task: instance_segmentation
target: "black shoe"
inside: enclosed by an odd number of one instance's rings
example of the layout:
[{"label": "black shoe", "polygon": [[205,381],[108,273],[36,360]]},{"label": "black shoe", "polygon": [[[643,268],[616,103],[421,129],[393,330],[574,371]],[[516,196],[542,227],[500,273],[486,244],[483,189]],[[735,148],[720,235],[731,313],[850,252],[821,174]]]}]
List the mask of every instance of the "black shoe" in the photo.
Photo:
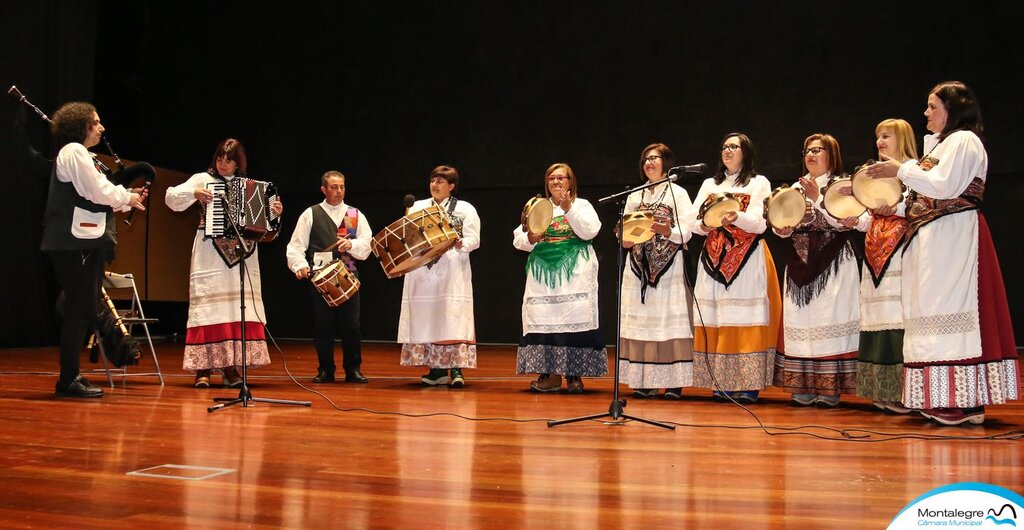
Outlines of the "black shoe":
[{"label": "black shoe", "polygon": [[465,380],[460,368],[452,368],[450,372],[451,374],[449,382],[449,386],[452,388],[464,388],[465,384]]},{"label": "black shoe", "polygon": [[333,373],[328,372],[320,370],[322,371],[318,371],[318,375],[313,378],[312,381],[314,383],[331,383],[335,382],[335,377]]},{"label": "black shoe", "polygon": [[430,386],[447,385],[450,379],[448,374],[448,370],[445,369],[431,368],[427,375],[421,376],[421,382],[425,385]]},{"label": "black shoe", "polygon": [[658,388],[649,388],[651,389],[643,388],[635,389],[633,393],[634,397],[645,399],[652,399],[658,397]]},{"label": "black shoe", "polygon": [[666,388],[663,395],[663,399],[677,400],[682,400],[682,390],[681,386],[676,388]]},{"label": "black shoe", "polygon": [[345,378],[345,383],[358,383],[363,384],[368,383],[368,379],[363,375],[359,369],[354,369],[354,370],[347,372]]},{"label": "black shoe", "polygon": [[67,385],[62,385],[58,380],[55,390],[55,395],[59,397],[92,398],[102,397],[103,393],[102,388],[92,385],[86,380],[79,377]]}]

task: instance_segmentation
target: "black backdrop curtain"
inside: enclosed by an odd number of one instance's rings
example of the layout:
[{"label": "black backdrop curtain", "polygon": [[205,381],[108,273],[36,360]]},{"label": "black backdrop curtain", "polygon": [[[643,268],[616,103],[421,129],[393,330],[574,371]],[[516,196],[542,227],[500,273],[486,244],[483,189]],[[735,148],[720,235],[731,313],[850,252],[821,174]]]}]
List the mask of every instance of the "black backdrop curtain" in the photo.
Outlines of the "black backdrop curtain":
[{"label": "black backdrop curtain", "polygon": [[[45,113],[51,114],[61,102],[76,100],[93,101],[97,20],[97,4],[91,1],[71,2],[42,0],[30,2],[0,2],[0,65],[0,86],[6,92],[11,85],[17,85],[27,97]],[[46,179],[30,174],[12,147],[12,123],[16,106],[11,98],[4,96],[0,107],[0,158],[4,219],[2,232],[4,255],[0,277],[0,347],[33,346],[56,343],[57,334],[53,306],[58,288],[47,258],[40,252],[41,224],[48,184]],[[33,112],[26,115],[28,139],[46,156],[53,158],[48,128]]]},{"label": "black backdrop curtain", "polygon": [[[48,112],[67,99],[94,97],[121,155],[191,174],[206,167],[215,143],[229,135],[244,140],[253,176],[280,184],[287,209],[283,236],[260,251],[269,328],[279,336],[309,336],[311,329],[304,289],[284,267],[284,248],[299,212],[319,200],[319,175],[333,168],[348,174],[348,202],[364,210],[376,230],[398,218],[405,192],[424,199],[429,168],[444,162],[463,172],[462,198],[476,205],[483,216],[482,247],[472,255],[479,341],[516,342],[526,256],[511,247],[511,233],[525,199],[542,191],[542,170],[554,161],[570,162],[580,179],[581,196],[593,199],[636,182],[639,149],[656,140],[671,145],[680,163],[717,163],[719,139],[728,131],[745,130],[757,145],[759,171],[777,184],[798,178],[803,137],[822,130],[840,140],[847,170],[875,155],[873,128],[883,118],[901,117],[913,124],[918,140],[925,133],[922,113],[927,91],[940,79],[962,79],[976,90],[985,115],[990,166],[985,208],[1003,265],[1018,337],[1024,337],[1023,284],[1014,266],[1021,262],[1015,214],[1024,202],[1020,95],[1024,58],[1015,34],[1024,18],[1014,6],[955,2],[549,2],[539,3],[309,2],[257,8],[250,2],[138,2],[3,4],[4,56],[12,79]],[[17,172],[4,141],[4,164],[17,199],[5,214],[8,281],[0,345],[35,345],[53,338],[48,304],[54,293],[47,262],[36,252],[45,185]],[[362,265],[364,338],[394,340],[402,282],[385,280],[374,257]],[[601,261],[601,309],[606,338],[612,341],[615,279],[612,209],[601,208],[604,229],[596,242]],[[183,332],[185,304],[173,304],[162,318]],[[784,261],[788,245],[769,237],[778,264]],[[12,104],[0,105],[2,124],[9,124]],[[686,186],[692,197],[700,183]]]}]

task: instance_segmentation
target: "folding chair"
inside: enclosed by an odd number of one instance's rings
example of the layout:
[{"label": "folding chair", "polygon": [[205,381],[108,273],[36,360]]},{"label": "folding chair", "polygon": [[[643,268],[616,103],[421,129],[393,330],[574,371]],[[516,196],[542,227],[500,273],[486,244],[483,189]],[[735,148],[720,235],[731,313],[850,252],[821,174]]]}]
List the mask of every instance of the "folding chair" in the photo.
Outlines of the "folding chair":
[{"label": "folding chair", "polygon": [[[138,325],[142,327],[154,364],[156,372],[150,373],[139,373],[130,375],[156,375],[163,386],[164,381],[149,329],[147,324],[159,322],[157,318],[147,318],[144,313],[136,285],[132,273],[121,274],[110,272],[104,272],[103,288],[108,290],[119,289],[130,289],[132,294],[130,309],[119,309],[118,313],[123,323],[131,334],[134,326]],[[96,337],[99,349],[109,383],[113,387],[113,381],[106,353],[103,349],[102,341]],[[129,375],[126,368],[121,370],[123,376]]]}]

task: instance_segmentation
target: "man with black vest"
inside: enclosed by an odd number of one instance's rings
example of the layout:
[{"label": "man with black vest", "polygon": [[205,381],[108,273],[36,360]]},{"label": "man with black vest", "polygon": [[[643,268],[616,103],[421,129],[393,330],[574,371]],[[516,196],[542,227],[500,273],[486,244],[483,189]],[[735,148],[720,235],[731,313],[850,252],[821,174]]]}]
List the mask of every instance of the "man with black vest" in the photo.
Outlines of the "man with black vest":
[{"label": "man with black vest", "polygon": [[139,193],[111,183],[99,169],[88,150],[100,142],[104,129],[94,106],[88,103],[72,102],[64,105],[54,114],[52,130],[59,151],[51,175],[44,220],[42,250],[49,254],[58,280],[64,292],[63,315],[60,334],[60,375],[56,387],[56,395],[62,397],[101,397],[104,391],[80,377],[80,356],[85,337],[95,328],[99,295],[105,261],[111,260],[116,242],[116,228],[114,211],[142,210],[146,192]]},{"label": "man with black vest", "polygon": [[[364,215],[357,209],[345,204],[345,175],[336,171],[328,171],[322,177],[321,191],[325,197],[324,201],[305,210],[299,217],[287,250],[288,267],[298,279],[309,279],[318,270],[338,260],[353,274],[358,275],[355,260],[364,260],[370,255],[372,231]],[[346,383],[366,383],[367,379],[361,372],[361,344],[359,291],[337,307],[330,307],[310,281],[309,289],[313,302],[315,344],[319,360],[318,375],[311,380],[315,383],[329,383],[335,381],[334,345],[336,334],[341,336]]]}]

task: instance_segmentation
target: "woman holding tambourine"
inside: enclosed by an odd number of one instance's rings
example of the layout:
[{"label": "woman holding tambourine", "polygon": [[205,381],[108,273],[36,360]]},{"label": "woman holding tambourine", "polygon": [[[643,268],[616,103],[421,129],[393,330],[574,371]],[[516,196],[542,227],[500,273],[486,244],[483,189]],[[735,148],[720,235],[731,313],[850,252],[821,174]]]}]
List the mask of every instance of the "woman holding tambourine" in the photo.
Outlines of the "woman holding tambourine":
[{"label": "woman holding tambourine", "polygon": [[714,397],[749,403],[757,402],[759,391],[772,384],[782,308],[780,290],[774,262],[763,237],[767,224],[763,213],[765,201],[772,191],[768,179],[756,173],[754,147],[749,137],[742,133],[729,133],[722,139],[720,164],[715,175],[705,180],[697,194],[695,202],[701,208],[693,210],[690,221],[693,233],[707,236],[701,256],[694,291],[696,302],[694,309],[694,386],[713,389]]},{"label": "woman holding tambourine", "polygon": [[692,205],[686,190],[666,180],[667,170],[674,165],[674,155],[666,144],[657,143],[645,147],[641,152],[638,168],[642,179],[647,182],[664,182],[628,195],[624,211],[627,221],[623,223],[622,245],[629,253],[626,269],[622,274],[621,347],[618,357],[621,381],[634,389],[634,396],[645,398],[657,397],[659,388],[665,388],[664,398],[680,400],[682,388],[693,385],[693,338],[690,312],[691,294],[686,284],[682,247],[692,236],[686,220]]},{"label": "woman holding tambourine", "polygon": [[577,196],[577,179],[571,167],[563,162],[548,167],[544,175],[546,196],[541,202],[548,202],[551,209],[549,221],[533,225],[547,225],[541,233],[531,232],[527,219],[513,231],[514,247],[530,253],[526,267],[527,276],[522,309],[523,334],[517,353],[517,374],[535,373],[540,375],[530,386],[534,392],[560,392],[564,375],[568,393],[578,394],[584,391],[583,376],[604,376],[607,372],[607,353],[598,324],[598,262],[591,243],[602,226],[595,209],[588,201]]},{"label": "woman holding tambourine", "polygon": [[783,328],[783,346],[777,356],[774,384],[791,393],[793,402],[802,405],[837,406],[842,393],[852,394],[855,390],[860,324],[859,296],[860,274],[850,236],[853,229],[866,230],[869,214],[836,220],[823,208],[824,193],[819,192],[834,177],[844,177],[838,141],[830,134],[815,133],[804,141],[803,163],[807,173],[793,186],[801,189],[809,203],[803,218],[795,228],[772,228],[779,237],[792,238],[794,252],[786,265],[784,295]]},{"label": "woman holding tambourine", "polygon": [[[864,265],[862,270],[860,306],[861,310],[861,324],[856,391],[858,396],[869,398],[877,409],[902,414],[911,411],[902,405],[903,375],[903,357],[902,352],[904,333],[901,298],[902,286],[902,258],[904,238],[908,225],[905,215],[905,194],[898,179],[873,179],[867,175],[868,164],[854,173],[852,186],[856,196],[862,188],[860,199],[869,209],[872,218],[865,235]],[[901,162],[918,159],[917,149],[913,131],[909,123],[901,119],[885,119],[876,126],[876,145],[880,159],[888,158]]]},{"label": "woman holding tambourine", "polygon": [[875,178],[898,177],[911,191],[907,205],[908,231],[904,242],[902,303],[905,332],[903,344],[903,407],[920,410],[922,415],[944,425],[979,424],[985,421],[985,405],[1002,403],[1019,397],[1017,354],[1001,272],[985,218],[979,211],[987,179],[988,159],[982,136],[984,131],[979,103],[972,90],[960,81],[945,81],[935,86],[928,95],[925,114],[930,135],[924,136],[924,156],[918,161],[884,160],[868,169],[868,175]]}]

